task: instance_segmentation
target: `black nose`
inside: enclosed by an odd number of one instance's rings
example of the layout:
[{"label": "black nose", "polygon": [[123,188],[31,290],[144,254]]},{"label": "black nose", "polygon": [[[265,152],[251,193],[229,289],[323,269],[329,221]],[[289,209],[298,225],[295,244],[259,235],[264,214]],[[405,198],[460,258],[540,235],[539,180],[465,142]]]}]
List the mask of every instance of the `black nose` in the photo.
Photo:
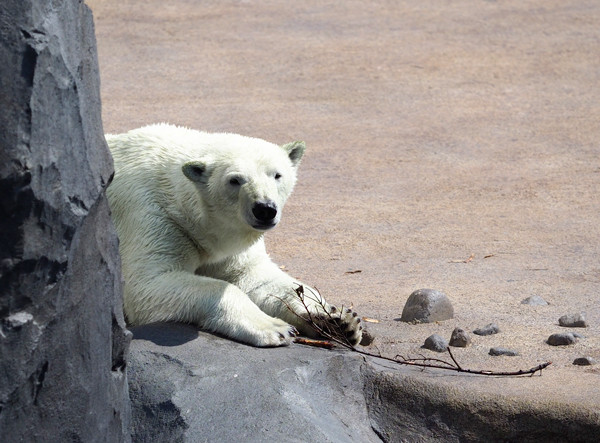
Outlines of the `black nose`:
[{"label": "black nose", "polygon": [[274,202],[270,201],[264,202],[256,202],[252,208],[252,212],[254,216],[259,222],[268,224],[273,222],[277,215],[277,208]]}]

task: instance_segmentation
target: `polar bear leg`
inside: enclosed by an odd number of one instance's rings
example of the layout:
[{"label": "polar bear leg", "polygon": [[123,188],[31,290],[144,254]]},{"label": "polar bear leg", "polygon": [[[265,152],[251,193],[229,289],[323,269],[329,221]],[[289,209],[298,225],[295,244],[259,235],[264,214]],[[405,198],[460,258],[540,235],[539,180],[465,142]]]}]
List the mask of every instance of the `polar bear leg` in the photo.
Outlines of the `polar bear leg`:
[{"label": "polar bear leg", "polygon": [[[324,298],[314,289],[294,279],[283,271],[271,260],[266,252],[263,241],[259,241],[246,252],[232,259],[228,266],[219,270],[217,277],[231,282],[241,289],[263,311],[271,316],[282,319],[296,327],[303,335],[313,337],[320,336],[307,321],[307,308],[313,318],[325,331],[330,326],[334,327],[344,334],[350,343],[354,345],[361,341],[363,330],[360,317],[350,309],[338,309],[326,302]],[[304,298],[303,305],[296,290],[299,286],[303,286]],[[227,273],[227,269],[235,271]]]},{"label": "polar bear leg", "polygon": [[195,275],[181,270],[159,274],[142,285],[140,280],[133,284],[140,295],[136,297],[129,297],[126,290],[125,309],[128,318],[135,324],[162,321],[178,321],[196,324],[203,329],[222,334],[233,339],[256,346],[266,347],[288,345],[297,332],[294,327],[280,319],[272,317],[263,312],[238,287],[221,280]]}]

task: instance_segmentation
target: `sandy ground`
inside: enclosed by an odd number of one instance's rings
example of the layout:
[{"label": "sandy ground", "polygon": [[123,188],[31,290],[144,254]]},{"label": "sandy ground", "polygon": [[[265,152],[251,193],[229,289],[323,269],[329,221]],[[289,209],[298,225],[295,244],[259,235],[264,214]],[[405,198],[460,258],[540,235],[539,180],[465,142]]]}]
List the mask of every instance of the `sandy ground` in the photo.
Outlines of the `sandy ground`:
[{"label": "sandy ground", "polygon": [[[236,132],[282,143],[303,138],[308,146],[297,186],[280,226],[266,237],[272,257],[291,274],[318,287],[331,302],[353,306],[360,314],[380,321],[371,325],[378,349],[387,355],[434,355],[419,348],[432,332],[448,337],[456,325],[470,331],[494,320],[503,332],[492,337],[473,337],[473,346],[454,351],[464,367],[498,369],[524,369],[548,360],[554,362],[541,378],[479,382],[473,389],[577,402],[597,410],[600,405],[600,366],[575,367],[572,359],[585,355],[600,359],[600,4],[595,1],[404,1],[284,2],[280,1],[88,0],[95,16],[101,74],[104,124],[106,132],[120,132],[154,122],[166,121],[208,131]],[[408,295],[417,288],[435,288],[448,294],[455,308],[455,319],[437,324],[409,325],[398,321]],[[556,348],[544,343],[549,334],[568,331],[556,322],[562,314],[585,312],[590,327],[578,331],[586,337],[573,346]],[[490,346],[506,346],[520,351],[520,357],[488,357]],[[524,306],[520,301],[531,295],[540,295],[551,305],[543,307]]]}]

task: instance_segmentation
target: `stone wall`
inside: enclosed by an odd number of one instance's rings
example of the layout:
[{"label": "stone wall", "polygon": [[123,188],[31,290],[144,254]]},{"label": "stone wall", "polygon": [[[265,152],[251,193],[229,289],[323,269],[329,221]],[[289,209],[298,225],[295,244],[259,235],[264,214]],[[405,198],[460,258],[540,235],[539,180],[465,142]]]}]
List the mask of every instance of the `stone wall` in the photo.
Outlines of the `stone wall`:
[{"label": "stone wall", "polygon": [[117,238],[111,221],[104,191],[113,173],[112,161],[103,137],[100,108],[98,67],[92,13],[81,0],[2,0],[0,7],[0,420],[0,434],[3,441],[128,441],[130,415],[124,359],[129,341],[122,314],[120,265]]}]

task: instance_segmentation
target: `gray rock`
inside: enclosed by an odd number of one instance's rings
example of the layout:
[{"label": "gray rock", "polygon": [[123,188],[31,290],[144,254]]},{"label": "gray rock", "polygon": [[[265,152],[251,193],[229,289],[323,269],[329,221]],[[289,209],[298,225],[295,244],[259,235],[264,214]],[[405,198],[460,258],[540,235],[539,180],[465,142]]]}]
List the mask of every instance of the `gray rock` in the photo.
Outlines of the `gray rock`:
[{"label": "gray rock", "polygon": [[405,322],[422,323],[427,323],[452,319],[454,316],[454,310],[450,301],[446,295],[439,291],[431,289],[420,289],[413,292],[409,297],[403,309],[401,321]]},{"label": "gray rock", "polygon": [[570,314],[564,315],[559,318],[559,325],[565,327],[578,327],[583,328],[587,327],[587,324],[584,315],[580,313]]},{"label": "gray rock", "polygon": [[162,324],[133,328],[134,338],[131,345],[129,371],[133,421],[132,434],[133,441],[146,442],[160,441],[179,442],[290,441],[381,442],[371,427],[365,398],[363,394],[363,358],[358,354],[347,351],[331,351],[299,345],[272,349],[254,348],[201,332],[190,326],[175,324]]},{"label": "gray rock", "polygon": [[500,330],[496,323],[491,323],[481,328],[477,328],[472,332],[477,335],[484,336],[496,334],[500,332]]},{"label": "gray rock", "polygon": [[324,441],[332,442],[465,441],[565,441],[575,434],[580,441],[594,441],[600,430],[597,414],[565,402],[557,409],[555,401],[530,401],[522,397],[506,396],[493,390],[490,395],[482,394],[479,377],[448,376],[451,372],[392,364],[344,350],[326,350],[299,345],[270,349],[253,348],[205,333],[184,325],[164,324],[135,328],[128,364],[133,411],[133,440],[143,442],[176,442],[283,441],[287,442]]},{"label": "gray rock", "polygon": [[590,357],[580,357],[575,359],[574,358],[573,365],[586,366],[593,365],[597,364],[597,362],[594,358]]},{"label": "gray rock", "polygon": [[573,344],[577,342],[577,338],[571,333],[557,333],[549,336],[547,340],[547,344],[554,346],[564,346]]},{"label": "gray rock", "polygon": [[3,0],[0,10],[0,219],[0,427],[3,441],[128,441],[130,415],[126,376],[124,371],[128,340],[122,313],[121,279],[117,240],[104,192],[113,171],[101,124],[98,71],[92,13],[82,2],[70,0]]},{"label": "gray rock", "polygon": [[494,356],[519,356],[518,352],[513,350],[501,347],[491,347],[489,351],[489,355]]},{"label": "gray rock", "polygon": [[460,328],[455,328],[451,334],[450,343],[449,341],[450,346],[459,347],[467,347],[471,342],[471,338],[467,332]]},{"label": "gray rock", "polygon": [[528,297],[520,302],[523,304],[531,305],[536,306],[544,306],[548,305],[548,301],[547,303],[542,297],[537,295],[533,295],[533,296]]},{"label": "gray rock", "polygon": [[424,343],[423,348],[431,350],[437,352],[446,352],[448,345],[448,343],[446,339],[437,334],[433,334],[426,339]]}]

